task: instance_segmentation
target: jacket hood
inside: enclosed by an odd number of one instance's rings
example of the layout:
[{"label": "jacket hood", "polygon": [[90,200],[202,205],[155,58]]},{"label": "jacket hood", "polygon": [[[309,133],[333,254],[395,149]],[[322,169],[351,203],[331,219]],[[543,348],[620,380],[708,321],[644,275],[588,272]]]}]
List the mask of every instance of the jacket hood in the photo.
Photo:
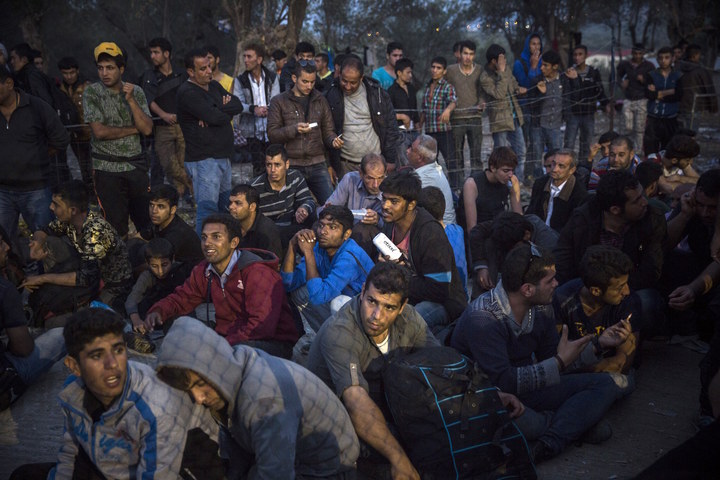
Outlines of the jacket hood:
[{"label": "jacket hood", "polygon": [[540,39],[541,44],[540,48],[541,54],[542,52],[543,46],[542,42],[542,38],[539,33],[540,32],[533,32],[527,36],[524,43],[524,47],[521,56],[524,59],[529,63],[530,56],[529,47],[529,43],[530,39],[534,36],[538,36]]},{"label": "jacket hood", "polygon": [[228,412],[233,411],[237,394],[243,381],[245,370],[259,354],[252,348],[240,345],[233,347],[222,337],[199,320],[185,316],[176,320],[165,337],[158,356],[157,369],[164,367],[177,367],[192,370],[205,379],[214,386],[228,403]]},{"label": "jacket hood", "polygon": [[674,68],[684,74],[703,67],[701,64],[692,62],[685,60],[680,60],[675,64]]},{"label": "jacket hood", "polygon": [[238,249],[241,253],[235,268],[242,269],[254,263],[263,263],[275,270],[277,270],[279,265],[279,259],[273,252],[261,249],[253,248],[240,248]]}]

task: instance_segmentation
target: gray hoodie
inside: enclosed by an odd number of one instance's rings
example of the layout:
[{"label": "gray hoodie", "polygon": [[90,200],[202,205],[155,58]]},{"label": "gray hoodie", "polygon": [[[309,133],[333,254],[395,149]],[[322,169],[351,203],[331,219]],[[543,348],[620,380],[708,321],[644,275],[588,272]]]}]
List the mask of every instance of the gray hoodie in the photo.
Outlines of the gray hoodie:
[{"label": "gray hoodie", "polygon": [[348,414],[339,399],[320,379],[304,368],[296,364],[243,345],[230,346],[226,340],[197,320],[187,317],[177,319],[163,342],[158,361],[158,368],[167,366],[191,369],[213,385],[227,402],[227,420],[221,422],[221,448],[230,461],[229,479],[240,478],[254,479],[291,480],[301,475],[322,478],[353,470],[359,453],[359,443]]}]

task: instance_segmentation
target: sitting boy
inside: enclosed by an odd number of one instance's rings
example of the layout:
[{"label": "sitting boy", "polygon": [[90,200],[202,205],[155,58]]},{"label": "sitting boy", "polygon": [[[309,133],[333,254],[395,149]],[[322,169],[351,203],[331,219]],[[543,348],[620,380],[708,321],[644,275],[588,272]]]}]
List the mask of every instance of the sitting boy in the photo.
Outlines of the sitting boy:
[{"label": "sitting boy", "polygon": [[144,334],[146,328],[143,320],[149,309],[153,304],[171,294],[177,286],[182,285],[189,275],[193,265],[175,261],[174,247],[171,242],[163,238],[154,238],[144,246],[144,256],[149,270],[144,270],[135,283],[132,290],[125,303],[125,309],[132,323],[133,330]]},{"label": "sitting boy", "polygon": [[660,158],[663,168],[663,175],[659,180],[659,187],[661,191],[666,194],[671,194],[676,187],[682,184],[696,184],[700,175],[693,168],[693,159],[698,156],[700,152],[700,148],[697,142],[691,136],[680,134],[676,134],[669,142],[664,152],[660,152]]},{"label": "sitting boy", "polygon": [[[200,405],[194,405],[189,397],[169,387],[159,380],[151,367],[128,360],[123,334],[125,322],[119,315],[109,310],[90,308],[77,312],[68,322],[63,332],[68,354],[64,364],[73,372],[59,396],[64,416],[65,430],[57,464],[25,465],[16,470],[11,478],[26,479],[64,478],[165,479],[192,478],[223,478],[222,466],[216,454],[218,428],[209,413]],[[183,457],[184,451],[193,453]]]}]

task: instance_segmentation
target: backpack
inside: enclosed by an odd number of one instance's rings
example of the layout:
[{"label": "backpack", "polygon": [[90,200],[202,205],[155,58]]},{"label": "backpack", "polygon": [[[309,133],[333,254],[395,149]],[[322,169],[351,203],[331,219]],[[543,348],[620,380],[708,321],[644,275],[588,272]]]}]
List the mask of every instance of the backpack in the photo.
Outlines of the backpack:
[{"label": "backpack", "polygon": [[498,395],[498,391],[479,368],[455,350],[448,347],[431,347],[389,360],[383,373],[386,399],[403,444],[411,461],[424,479],[536,479],[537,475],[524,437],[510,417]]}]

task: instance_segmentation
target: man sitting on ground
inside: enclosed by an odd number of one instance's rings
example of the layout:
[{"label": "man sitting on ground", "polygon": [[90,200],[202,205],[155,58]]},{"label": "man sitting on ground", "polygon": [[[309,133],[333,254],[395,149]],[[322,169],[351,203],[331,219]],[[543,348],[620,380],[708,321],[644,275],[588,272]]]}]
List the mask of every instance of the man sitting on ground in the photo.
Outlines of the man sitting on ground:
[{"label": "man sitting on ground", "polygon": [[68,286],[98,286],[101,279],[104,283],[98,299],[119,312],[123,312],[124,301],[132,286],[132,271],[126,246],[114,228],[103,218],[88,210],[88,193],[83,182],[79,180],[73,180],[54,188],[50,207],[57,219],[49,224],[45,230],[34,232],[34,238],[43,243],[48,235],[61,237],[67,236],[81,256],[80,268],[75,271],[63,273],[47,273],[26,278],[23,286],[31,290],[44,284],[50,284]]},{"label": "man sitting on ground", "polygon": [[264,249],[275,254],[279,260],[283,258],[283,251],[278,227],[262,213],[258,210],[259,198],[258,192],[248,184],[234,186],[230,194],[229,213],[239,222],[242,235],[238,248]]},{"label": "man sitting on ground", "polygon": [[[325,320],[344,303],[359,293],[367,275],[374,263],[361,247],[351,238],[353,223],[353,215],[347,207],[330,205],[321,212],[316,231],[302,229],[290,241],[282,267],[281,275],[286,290],[313,332],[317,332]],[[296,254],[303,256],[296,265]]]},{"label": "man sitting on ground", "polygon": [[619,136],[611,141],[609,155],[596,163],[593,167],[588,184],[588,191],[596,191],[600,179],[610,171],[617,170],[624,170],[628,171],[632,174],[637,166],[642,160],[636,155],[633,142],[628,136]]},{"label": "man sitting on ground", "polygon": [[160,382],[150,366],[128,360],[126,347],[123,338],[124,320],[116,313],[103,309],[92,308],[79,311],[68,322],[63,334],[68,353],[64,363],[72,373],[59,396],[64,418],[65,430],[57,464],[26,465],[15,471],[12,478],[25,479],[55,478],[178,479],[188,474],[210,479],[223,479],[222,465],[217,456],[206,453],[216,451],[218,428],[209,413],[200,405],[196,405],[186,396]]},{"label": "man sitting on ground", "polygon": [[[454,259],[452,248],[442,227],[428,212],[421,208],[417,208],[417,199],[422,188],[420,180],[414,172],[408,171],[394,172],[379,185],[383,195],[383,218],[385,222],[383,232],[397,247],[403,254],[398,261],[406,265],[413,273],[410,281],[409,302],[426,321],[431,330],[435,333],[458,317],[467,305],[467,300]],[[381,260],[389,260],[381,256]]]},{"label": "man sitting on ground", "polygon": [[[568,327],[568,338],[574,340],[590,335],[599,335],[622,319],[629,322],[632,317],[636,322],[640,320],[640,307],[639,300],[635,294],[631,294],[628,285],[629,274],[633,266],[630,258],[615,247],[596,245],[588,248],[583,258],[580,268],[581,278],[573,280],[559,287],[554,293],[553,306],[557,323]],[[595,372],[603,372],[626,373],[632,365],[637,342],[637,329],[634,328],[625,341],[615,348],[603,352],[602,359],[588,368]]]},{"label": "man sitting on ground", "polygon": [[217,420],[222,430],[221,449],[227,456],[227,478],[265,478],[293,480],[297,478],[336,479],[355,478],[355,462],[359,453],[359,445],[350,418],[339,400],[321,380],[299,365],[241,345],[231,346],[222,338],[195,319],[184,317],[177,320],[166,337],[158,360],[158,377],[173,387],[188,393],[198,405],[203,405]]},{"label": "man sitting on ground", "polygon": [[292,236],[303,228],[310,228],[314,222],[316,205],[304,177],[297,170],[291,169],[287,152],[283,146],[278,144],[272,144],[266,151],[266,172],[253,180],[251,186],[257,190],[259,194],[258,210],[276,224],[280,231],[282,243],[285,247]]},{"label": "man sitting on ground", "polygon": [[277,356],[289,358],[298,335],[278,270],[278,259],[272,254],[261,250],[251,251],[237,249],[241,234],[236,220],[227,214],[212,214],[203,221],[201,243],[206,259],[196,265],[187,281],[173,293],[151,307],[145,319],[146,328],[152,329],[157,325],[190,313],[201,303],[212,303],[215,308],[215,330],[232,345],[240,343],[262,349]]},{"label": "man sitting on ground", "polygon": [[394,478],[420,478],[397,439],[393,435],[387,425],[391,418],[382,389],[382,375],[385,365],[385,356],[393,352],[409,353],[415,349],[439,345],[421,316],[408,303],[410,285],[406,270],[399,265],[385,262],[378,264],[369,272],[361,293],[345,305],[339,312],[324,323],[312,344],[308,360],[308,368],[333,389],[342,400],[360,440],[373,449],[363,449],[367,456],[380,456],[391,464]]},{"label": "man sitting on ground", "polygon": [[[12,283],[0,275],[0,328],[8,338],[7,347],[0,341],[0,412],[9,407],[25,390],[31,384],[65,354],[61,328],[52,329],[39,337],[34,341],[28,329],[20,294]],[[10,249],[9,238],[0,226],[0,269],[5,267]]]},{"label": "man sitting on ground", "polygon": [[[568,329],[565,325],[559,338],[550,304],[557,284],[554,261],[548,252],[532,244],[519,246],[510,251],[502,267],[502,277],[496,287],[477,298],[461,316],[452,335],[451,346],[474,360],[501,391],[516,394],[527,407],[520,428],[530,439],[538,438],[532,449],[535,463],[554,457],[598,423],[615,401],[631,392],[634,385],[619,386],[609,373],[576,373],[572,375],[562,375],[563,371],[596,363],[604,350],[615,347],[625,341],[630,332],[629,324],[618,322],[598,336],[588,335],[577,340],[568,340]],[[610,425],[600,424],[585,441],[599,443],[612,435]],[[536,412],[550,412],[550,418],[537,418],[537,424],[531,427],[533,417],[543,417],[548,414],[533,415],[530,409]]]},{"label": "man sitting on ground", "polygon": [[549,174],[536,180],[533,186],[530,202],[525,213],[537,215],[549,226],[559,232],[567,222],[574,209],[582,203],[587,196],[587,191],[584,185],[576,179],[574,174],[577,167],[577,156],[573,150],[563,149],[555,152]]}]

